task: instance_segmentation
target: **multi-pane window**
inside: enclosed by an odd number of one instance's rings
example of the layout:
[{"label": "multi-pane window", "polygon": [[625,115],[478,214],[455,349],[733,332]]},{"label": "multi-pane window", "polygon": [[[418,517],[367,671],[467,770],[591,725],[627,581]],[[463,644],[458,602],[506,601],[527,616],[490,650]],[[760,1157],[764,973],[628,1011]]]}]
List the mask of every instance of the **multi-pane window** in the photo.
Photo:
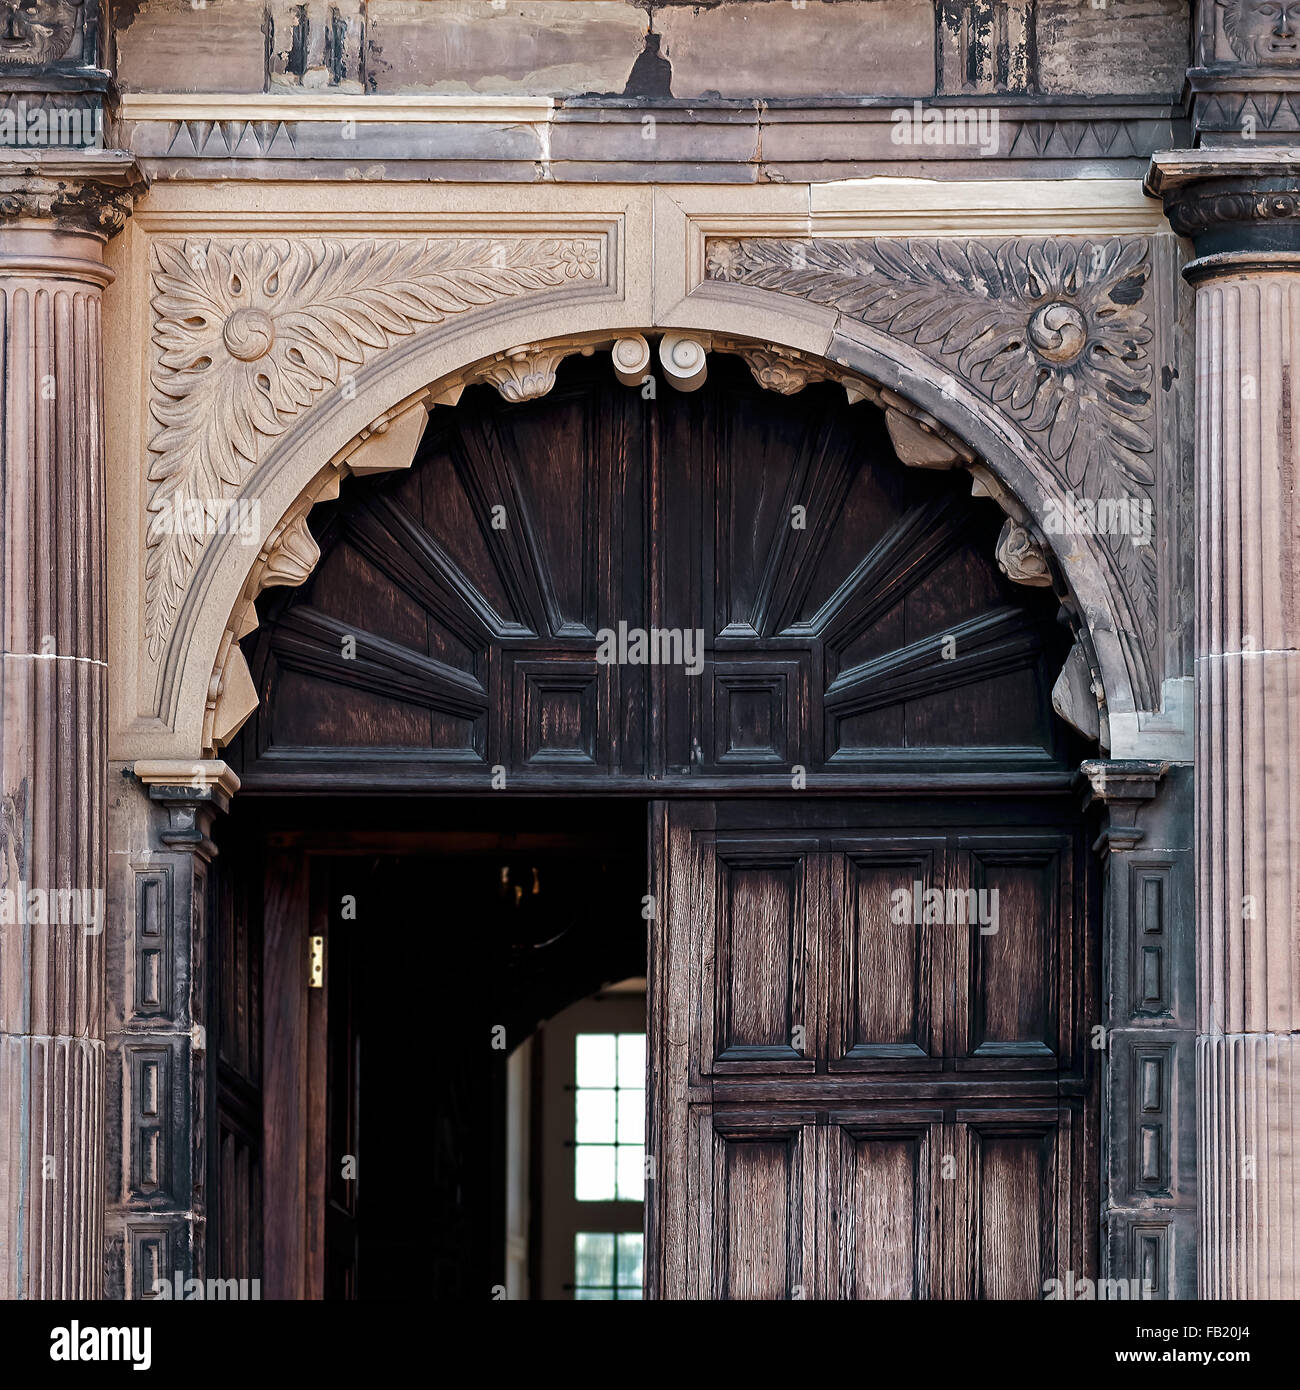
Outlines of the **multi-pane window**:
[{"label": "multi-pane window", "polygon": [[[574,1196],[580,1201],[600,1202],[615,1201],[643,1202],[644,1187],[645,1033],[579,1033],[576,1038],[576,1051]],[[639,1281],[640,1255],[636,1261]],[[616,1252],[610,1259],[618,1264]]]},{"label": "multi-pane window", "polygon": [[642,1300],[642,1284],[643,1235],[639,1232],[580,1232],[575,1235],[574,1256],[575,1279],[574,1300]]},{"label": "multi-pane window", "polygon": [[545,1025],[542,1046],[540,1277],[538,1287],[542,1298],[586,1301],[639,1300],[642,1296],[644,1203],[647,1192],[645,1114],[647,1078],[646,1019],[644,981],[636,977],[569,1006]]}]

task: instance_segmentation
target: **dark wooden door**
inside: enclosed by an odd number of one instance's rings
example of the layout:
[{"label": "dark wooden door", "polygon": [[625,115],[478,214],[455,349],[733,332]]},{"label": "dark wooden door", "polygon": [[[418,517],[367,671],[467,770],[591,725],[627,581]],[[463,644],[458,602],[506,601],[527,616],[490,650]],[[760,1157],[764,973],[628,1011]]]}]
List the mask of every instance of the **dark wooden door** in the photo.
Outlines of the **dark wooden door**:
[{"label": "dark wooden door", "polygon": [[[879,411],[821,383],[788,398],[758,388],[741,360],[715,355],[706,386],[691,394],[627,390],[597,360],[570,359],[545,399],[509,406],[486,386],[468,389],[455,410],[437,409],[409,471],[355,480],[310,519],[323,556],[306,584],[259,597],[260,628],[246,640],[260,708],[229,753],[249,797],[264,793],[568,794],[690,798],[658,812],[650,1026],[661,1039],[652,1077],[661,1169],[652,1219],[651,1292],[673,1297],[1040,1297],[1044,1279],[1094,1269],[1095,1189],[1091,1058],[1080,1045],[1092,993],[1084,840],[1068,791],[1082,747],[1052,713],[1051,692],[1071,642],[1066,609],[1051,588],[1014,585],[994,560],[1004,513],[970,493],[969,474],[904,468]],[[997,891],[1003,920],[998,933],[888,920],[892,893],[918,883],[940,894]],[[635,632],[667,659],[633,658]]]},{"label": "dark wooden door", "polygon": [[650,997],[653,1150],[658,1164],[651,1224],[651,1290],[662,1297],[708,1299],[1042,1298],[1047,1280],[1094,1271],[1096,1230],[1091,1054],[1084,1041],[1095,974],[1084,927],[1089,909],[1085,846],[1068,803],[917,803],[667,803],[657,811],[658,898]]},{"label": "dark wooden door", "polygon": [[257,843],[226,824],[221,849],[209,869],[208,1006],[206,1010],[207,1116],[207,1273],[210,1278],[263,1281],[262,890]]},{"label": "dark wooden door", "polygon": [[322,1209],[323,1266],[321,1281],[326,1299],[355,1299],[366,1294],[359,1280],[359,1212],[364,1180],[360,1124],[363,1047],[368,1029],[362,1011],[362,974],[366,963],[355,913],[345,914],[346,889],[356,893],[356,882],[334,872],[337,864],[329,862],[330,890],[318,920],[326,927],[324,940],[326,1008],[316,1049],[323,1054],[323,1154],[321,1158],[321,1191],[315,1196]]}]

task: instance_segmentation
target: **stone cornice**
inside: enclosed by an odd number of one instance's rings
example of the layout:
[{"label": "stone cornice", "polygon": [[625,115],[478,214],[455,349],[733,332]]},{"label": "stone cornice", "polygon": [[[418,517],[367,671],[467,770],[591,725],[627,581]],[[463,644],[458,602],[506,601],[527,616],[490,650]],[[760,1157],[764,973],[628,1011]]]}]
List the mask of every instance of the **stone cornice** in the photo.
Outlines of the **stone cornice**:
[{"label": "stone cornice", "polygon": [[[897,143],[896,112],[913,104],[896,98],[664,100],[423,94],[359,95],[331,93],[125,94],[117,111],[116,142],[131,149],[157,178],[254,177],[259,179],[371,177],[366,171],[382,166],[385,179],[466,181],[489,160],[496,169],[519,169],[531,180],[540,168],[547,181],[696,182],[704,169],[717,168],[720,182],[746,181],[821,182],[838,177],[939,167],[950,173],[976,168],[981,179],[998,166],[1007,177],[1059,176],[1062,163],[1085,162],[1090,175],[1132,176],[1155,150],[1183,141],[1185,124],[1181,104],[1132,96],[1089,101],[1053,97],[967,94],[926,99],[927,110],[986,113],[985,145],[969,140],[915,146]],[[659,135],[645,138],[648,120]]]},{"label": "stone cornice", "polygon": [[120,231],[139,196],[147,189],[147,181],[130,152],[118,150],[94,150],[78,151],[52,150],[24,151],[20,156],[0,158],[0,225],[20,223],[53,224],[59,228],[108,239]]},{"label": "stone cornice", "polygon": [[140,782],[149,788],[174,788],[180,793],[192,792],[195,800],[210,792],[216,791],[228,798],[240,788],[239,776],[222,760],[144,760],[135,761],[133,772]]}]

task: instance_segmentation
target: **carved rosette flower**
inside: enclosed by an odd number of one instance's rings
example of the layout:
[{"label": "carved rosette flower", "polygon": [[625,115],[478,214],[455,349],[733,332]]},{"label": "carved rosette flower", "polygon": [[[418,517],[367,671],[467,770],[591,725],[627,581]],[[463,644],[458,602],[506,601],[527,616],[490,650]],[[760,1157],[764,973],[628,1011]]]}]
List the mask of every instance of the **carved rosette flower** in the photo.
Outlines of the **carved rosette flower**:
[{"label": "carved rosette flower", "polygon": [[[1146,346],[1152,339],[1143,301],[1150,268],[1145,238],[1103,240],[1017,239],[990,244],[955,239],[709,240],[706,261],[708,278],[795,295],[838,311],[912,345],[1000,409],[1042,452],[1063,487],[1096,500],[1151,496],[1154,487],[1152,373]],[[1155,548],[1133,546],[1126,535],[1102,538],[1142,627],[1149,653],[1157,622]],[[1149,655],[1134,651],[1140,685],[1150,678]]]},{"label": "carved rosette flower", "polygon": [[326,391],[346,386],[349,377],[397,339],[497,301],[602,278],[604,248],[600,238],[446,238],[352,243],[323,239],[261,241],[232,245],[206,241],[159,241],[154,245],[154,366],[146,573],[146,631],[151,657],[160,656],[204,541],[263,456],[264,447]]}]

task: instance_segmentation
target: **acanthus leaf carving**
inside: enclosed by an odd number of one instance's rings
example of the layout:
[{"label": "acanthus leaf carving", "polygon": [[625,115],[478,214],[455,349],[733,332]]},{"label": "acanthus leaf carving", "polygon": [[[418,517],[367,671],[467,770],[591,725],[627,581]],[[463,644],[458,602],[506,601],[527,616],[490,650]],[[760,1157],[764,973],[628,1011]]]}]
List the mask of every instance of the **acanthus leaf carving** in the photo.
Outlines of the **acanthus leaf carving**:
[{"label": "acanthus leaf carving", "polygon": [[[706,260],[708,278],[793,295],[821,304],[914,346],[1008,417],[1039,451],[1064,492],[1101,500],[1151,499],[1154,487],[1153,369],[1146,348],[1152,337],[1144,302],[1150,270],[1147,239],[1112,237],[1105,241],[1019,238],[992,243],[954,239],[709,239]],[[1099,537],[1139,630],[1129,653],[1140,685],[1150,688],[1152,652],[1159,622],[1155,549],[1122,533]]]},{"label": "acanthus leaf carving", "polygon": [[763,388],[784,395],[796,394],[810,384],[831,379],[831,373],[794,352],[786,352],[767,347],[741,346],[737,350],[749,367],[756,382]]},{"label": "acanthus leaf carving", "polygon": [[506,402],[516,404],[539,398],[547,394],[554,386],[559,365],[574,349],[565,346],[547,347],[537,344],[518,347],[497,355],[475,373],[475,379],[492,384]]},{"label": "acanthus leaf carving", "polygon": [[281,528],[270,549],[262,571],[261,587],[280,586],[296,587],[304,583],[320,558],[320,550],[307,524],[306,512],[297,515]]},{"label": "acanthus leaf carving", "polygon": [[1033,587],[1046,587],[1052,584],[1051,572],[1043,551],[1027,526],[1009,517],[1004,524],[995,549],[995,557],[1000,569],[1013,582]]},{"label": "acanthus leaf carving", "polygon": [[603,276],[605,272],[601,237],[448,237],[356,242],[327,239],[278,239],[231,244],[208,240],[158,240],[153,247],[154,366],[146,566],[146,633],[150,657],[160,657],[201,549],[262,457],[266,443],[283,433],[300,413],[397,340],[481,306]]}]

